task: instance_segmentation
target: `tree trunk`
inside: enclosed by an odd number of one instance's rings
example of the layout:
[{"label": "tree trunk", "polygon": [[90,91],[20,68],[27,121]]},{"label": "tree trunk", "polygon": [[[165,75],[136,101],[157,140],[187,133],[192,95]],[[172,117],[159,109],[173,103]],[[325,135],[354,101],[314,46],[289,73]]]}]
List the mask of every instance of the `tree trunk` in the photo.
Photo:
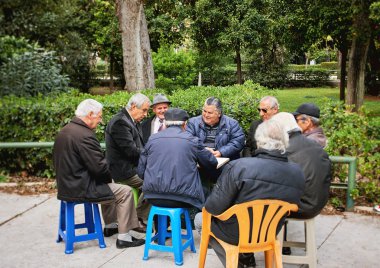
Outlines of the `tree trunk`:
[{"label": "tree trunk", "polygon": [[339,86],[340,90],[340,100],[343,101],[345,100],[345,95],[346,77],[346,66],[348,50],[347,47],[343,47],[340,51],[340,82]]},{"label": "tree trunk", "polygon": [[147,24],[144,12],[143,1],[141,0],[117,0],[117,13],[119,20],[119,25],[122,37],[123,61],[124,75],[126,82],[125,89],[130,92],[155,87],[153,66]]},{"label": "tree trunk", "polygon": [[352,43],[349,55],[349,63],[347,81],[347,85],[346,104],[354,105],[354,111],[358,111],[363,104],[365,89],[365,69],[367,60],[367,56],[370,38],[369,8],[369,3],[365,0],[353,0],[354,9],[358,10],[354,17],[353,28],[353,34]]},{"label": "tree trunk", "polygon": [[237,82],[238,84],[242,84],[243,83],[242,78],[242,63],[241,59],[240,48],[237,48],[236,51],[236,56],[237,72]]},{"label": "tree trunk", "polygon": [[110,56],[109,61],[109,74],[110,78],[109,85],[110,90],[113,91],[114,89],[114,57],[112,52],[111,51],[109,58]]}]

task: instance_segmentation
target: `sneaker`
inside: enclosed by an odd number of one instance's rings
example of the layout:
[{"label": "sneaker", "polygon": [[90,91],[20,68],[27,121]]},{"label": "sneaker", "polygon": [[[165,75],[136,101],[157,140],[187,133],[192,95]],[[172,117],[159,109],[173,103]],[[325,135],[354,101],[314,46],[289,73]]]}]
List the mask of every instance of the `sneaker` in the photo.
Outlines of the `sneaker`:
[{"label": "sneaker", "polygon": [[253,268],[257,266],[256,265],[255,258],[253,253],[242,253],[240,254],[239,255],[239,267],[249,268]]},{"label": "sneaker", "polygon": [[137,239],[133,237],[131,242],[117,239],[116,242],[116,247],[119,249],[131,247],[135,247],[140,246],[146,243],[144,239]]},{"label": "sneaker", "polygon": [[373,207],[374,208],[372,209],[378,213],[380,213],[380,205],[376,205]]}]

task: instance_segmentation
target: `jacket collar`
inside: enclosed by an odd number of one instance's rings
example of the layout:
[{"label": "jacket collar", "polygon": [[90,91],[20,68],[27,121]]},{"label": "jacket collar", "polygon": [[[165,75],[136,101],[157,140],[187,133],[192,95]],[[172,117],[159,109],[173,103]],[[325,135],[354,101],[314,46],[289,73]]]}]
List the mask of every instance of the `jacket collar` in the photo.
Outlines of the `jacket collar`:
[{"label": "jacket collar", "polygon": [[[220,118],[220,120],[218,126],[218,130],[222,128],[223,128],[226,123],[225,117],[223,114]],[[203,129],[205,129],[205,123],[204,123],[202,115],[200,115],[200,121],[199,126]]]},{"label": "jacket collar", "polygon": [[270,159],[280,161],[288,162],[288,160],[287,155],[282,153],[278,150],[271,150],[271,151],[263,149],[256,149],[255,152],[254,156],[260,158],[266,159]]},{"label": "jacket collar", "polygon": [[87,128],[92,131],[95,131],[89,127],[85,122],[78,117],[76,116],[75,116],[71,119],[70,123],[72,123],[83,126],[83,127]]}]

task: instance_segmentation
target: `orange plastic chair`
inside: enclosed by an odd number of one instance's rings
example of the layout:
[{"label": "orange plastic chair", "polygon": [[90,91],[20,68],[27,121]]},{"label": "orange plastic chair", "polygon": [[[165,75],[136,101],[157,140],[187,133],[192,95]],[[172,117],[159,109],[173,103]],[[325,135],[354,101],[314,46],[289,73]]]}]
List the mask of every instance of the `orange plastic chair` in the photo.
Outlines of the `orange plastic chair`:
[{"label": "orange plastic chair", "polygon": [[[280,220],[291,211],[298,211],[298,206],[287,202],[276,200],[255,200],[246,203],[238,204],[233,206],[223,213],[219,215],[211,215],[204,207],[202,211],[202,231],[200,247],[199,268],[204,268],[206,256],[210,236],[212,236],[219,242],[226,252],[226,268],[234,268],[238,267],[239,253],[249,253],[265,251],[265,261],[266,267],[273,268],[273,254],[275,257],[276,268],[282,268],[282,255],[279,241],[276,238],[276,231]],[[211,222],[212,216],[223,221],[228,219],[235,214],[239,225],[239,242],[238,246],[229,244],[216,237],[211,231]],[[253,211],[253,222],[250,221],[249,210]]]}]

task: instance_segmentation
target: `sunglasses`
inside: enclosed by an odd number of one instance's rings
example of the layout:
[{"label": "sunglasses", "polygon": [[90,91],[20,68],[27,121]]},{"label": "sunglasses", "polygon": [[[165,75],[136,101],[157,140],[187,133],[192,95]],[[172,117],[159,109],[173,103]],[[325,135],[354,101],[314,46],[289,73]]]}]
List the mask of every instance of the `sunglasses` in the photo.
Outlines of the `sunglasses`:
[{"label": "sunglasses", "polygon": [[260,114],[261,110],[263,113],[267,113],[268,111],[268,109],[264,109],[258,108],[257,109]]}]

